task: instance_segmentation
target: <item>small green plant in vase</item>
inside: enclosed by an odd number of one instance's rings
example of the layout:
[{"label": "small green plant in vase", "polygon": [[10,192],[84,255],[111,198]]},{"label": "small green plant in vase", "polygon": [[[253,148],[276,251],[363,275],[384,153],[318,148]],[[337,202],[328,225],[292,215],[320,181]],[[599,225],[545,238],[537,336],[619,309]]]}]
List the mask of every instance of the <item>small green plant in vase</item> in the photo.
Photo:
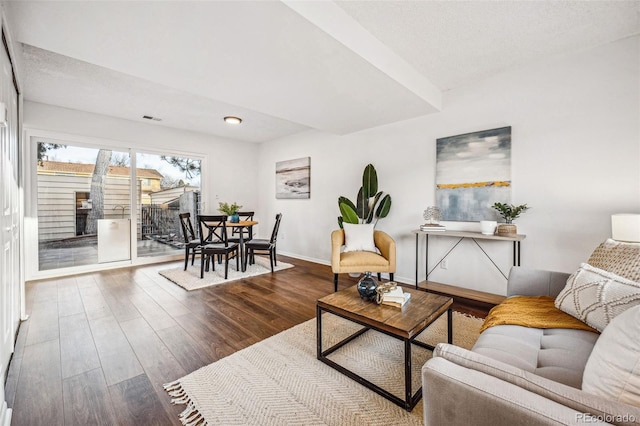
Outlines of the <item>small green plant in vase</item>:
[{"label": "small green plant in vase", "polygon": [[492,208],[498,211],[500,215],[504,218],[506,224],[500,224],[497,229],[497,235],[517,235],[517,228],[515,224],[513,224],[513,220],[519,217],[523,213],[530,208],[525,204],[517,206],[516,205],[497,202],[493,204]]},{"label": "small green plant in vase", "polygon": [[230,217],[229,218],[230,222],[235,223],[239,222],[239,218],[238,211],[243,207],[235,202],[231,204],[224,202],[219,202],[219,206],[218,210],[223,213]]}]

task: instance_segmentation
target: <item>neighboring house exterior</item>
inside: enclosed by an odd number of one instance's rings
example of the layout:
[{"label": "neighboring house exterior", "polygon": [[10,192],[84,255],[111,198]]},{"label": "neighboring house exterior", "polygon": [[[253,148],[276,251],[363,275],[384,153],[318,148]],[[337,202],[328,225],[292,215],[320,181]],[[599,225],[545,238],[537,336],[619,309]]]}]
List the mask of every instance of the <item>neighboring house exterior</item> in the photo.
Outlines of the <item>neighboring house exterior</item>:
[{"label": "neighboring house exterior", "polygon": [[[92,177],[95,166],[94,164],[86,164],[62,162],[50,161],[42,161],[38,166],[37,171],[38,175],[60,175],[85,176]],[[151,204],[150,192],[162,191],[161,180],[165,177],[155,169],[143,168],[136,168],[136,176],[142,192],[142,204]],[[122,166],[109,166],[107,177],[118,177],[128,179],[130,175],[130,168]]]},{"label": "neighboring house exterior", "polygon": [[[84,234],[84,227],[87,215],[90,210],[88,204],[94,165],[48,161],[43,161],[37,168],[39,241],[47,241],[68,238]],[[106,178],[104,196],[104,219],[126,217],[130,211],[130,191],[129,187],[130,167],[110,166]],[[137,195],[138,205],[151,204],[150,194],[161,189],[160,183],[163,177],[156,169],[137,168],[136,172],[137,180]],[[138,209],[136,222],[140,223],[140,209]],[[140,225],[137,231],[140,235]]]},{"label": "neighboring house exterior", "polygon": [[179,197],[183,194],[187,192],[195,191],[199,191],[199,187],[191,186],[182,186],[178,187],[159,190],[159,191],[150,193],[150,204],[157,205],[166,205],[168,206],[178,201]]}]

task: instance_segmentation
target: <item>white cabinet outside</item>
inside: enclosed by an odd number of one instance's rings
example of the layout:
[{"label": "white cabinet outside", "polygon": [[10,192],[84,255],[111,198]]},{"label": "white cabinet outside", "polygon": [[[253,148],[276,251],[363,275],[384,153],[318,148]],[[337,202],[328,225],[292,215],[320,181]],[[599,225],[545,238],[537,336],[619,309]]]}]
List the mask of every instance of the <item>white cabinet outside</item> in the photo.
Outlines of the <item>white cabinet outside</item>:
[{"label": "white cabinet outside", "polygon": [[131,241],[130,234],[131,230],[130,219],[100,219],[98,222],[98,263],[104,263],[131,259]]}]

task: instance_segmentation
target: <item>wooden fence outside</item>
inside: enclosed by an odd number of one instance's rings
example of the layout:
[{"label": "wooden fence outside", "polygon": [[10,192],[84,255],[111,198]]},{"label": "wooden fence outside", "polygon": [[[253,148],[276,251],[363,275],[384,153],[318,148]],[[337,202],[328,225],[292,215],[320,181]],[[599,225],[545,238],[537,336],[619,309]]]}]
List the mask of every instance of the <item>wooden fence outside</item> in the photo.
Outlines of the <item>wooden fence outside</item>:
[{"label": "wooden fence outside", "polygon": [[160,236],[170,241],[175,240],[183,241],[183,237],[178,215],[184,212],[190,212],[193,224],[195,225],[195,219],[200,211],[200,193],[197,191],[190,191],[182,194],[175,200],[168,205],[164,204],[160,205],[146,205],[142,206],[141,215],[142,238],[156,239]]},{"label": "wooden fence outside", "polygon": [[141,211],[141,215],[142,237],[143,239],[158,235],[169,236],[176,235],[180,236],[181,232],[177,220],[179,213],[179,207],[164,207],[160,205],[143,205]]}]

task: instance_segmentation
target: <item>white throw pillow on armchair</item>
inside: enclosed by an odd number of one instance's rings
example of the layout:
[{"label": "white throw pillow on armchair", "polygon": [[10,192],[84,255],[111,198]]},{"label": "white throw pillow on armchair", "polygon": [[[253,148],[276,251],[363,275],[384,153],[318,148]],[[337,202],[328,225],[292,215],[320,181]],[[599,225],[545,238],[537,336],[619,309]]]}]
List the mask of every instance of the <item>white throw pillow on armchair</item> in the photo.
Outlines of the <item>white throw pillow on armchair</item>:
[{"label": "white throw pillow on armchair", "polygon": [[345,245],[344,252],[363,251],[367,251],[376,252],[377,250],[373,238],[374,224],[357,224],[343,223],[343,227],[345,236]]}]

